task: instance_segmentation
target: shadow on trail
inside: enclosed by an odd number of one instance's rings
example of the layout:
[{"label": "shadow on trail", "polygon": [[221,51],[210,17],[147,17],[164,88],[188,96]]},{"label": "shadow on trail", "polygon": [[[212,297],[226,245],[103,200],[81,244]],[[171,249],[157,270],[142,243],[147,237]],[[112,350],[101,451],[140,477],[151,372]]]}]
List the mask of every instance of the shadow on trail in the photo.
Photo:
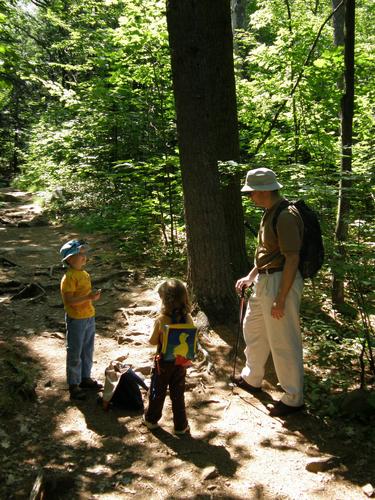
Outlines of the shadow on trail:
[{"label": "shadow on trail", "polygon": [[[37,433],[34,427],[30,444],[17,459],[20,466],[24,468],[29,481],[36,477],[37,470],[44,470],[47,486],[52,491],[52,496],[46,498],[61,498],[53,494],[54,489],[65,484],[77,494],[76,499],[83,493],[97,494],[116,491],[124,483],[128,484],[138,480],[140,474],[129,470],[139,456],[147,456],[147,445],[134,438],[134,430],[120,420],[123,414],[116,415],[111,412],[104,412],[96,403],[96,394],[92,394],[84,401],[72,401],[61,397],[61,393],[44,397],[43,404],[36,408],[40,424],[43,425],[43,432]],[[28,466],[31,460],[38,468]],[[79,413],[84,415],[84,423],[80,420]],[[148,475],[142,475],[143,481]],[[134,422],[129,421],[133,428]]]},{"label": "shadow on trail", "polygon": [[327,472],[339,479],[343,479],[360,486],[367,483],[373,483],[375,479],[375,458],[372,452],[375,442],[375,436],[373,430],[374,418],[365,425],[355,422],[338,418],[325,421],[317,416],[311,415],[306,411],[291,415],[282,419],[269,417],[271,421],[276,420],[282,423],[283,431],[278,433],[271,438],[266,437],[260,444],[263,448],[270,448],[283,452],[291,452],[296,451],[304,453],[306,460],[306,468],[310,473]]},{"label": "shadow on trail", "polygon": [[159,428],[152,431],[152,434],[174,452],[178,455],[177,456],[185,461],[190,462],[197,467],[202,469],[208,466],[215,466],[218,472],[221,476],[230,477],[234,475],[239,465],[237,461],[232,459],[229,452],[224,445],[214,445],[209,443],[209,440],[215,437],[216,433],[212,432],[201,438],[195,438],[188,434],[178,437],[173,435],[162,428]]},{"label": "shadow on trail", "polygon": [[[304,413],[291,416],[284,420],[283,426],[288,435],[296,438],[296,447],[306,448],[306,444],[315,445],[318,453],[307,454],[312,459],[308,462],[319,462],[317,472],[329,472],[337,477],[343,478],[355,484],[362,486],[367,483],[375,483],[375,458],[373,451],[375,444],[375,438],[373,430],[375,419],[366,424],[337,418],[326,422],[321,418]],[[273,447],[281,449],[277,445],[270,443]]]},{"label": "shadow on trail", "polygon": [[[318,462],[316,472],[327,472],[359,486],[375,482],[375,457],[372,451],[375,445],[375,433],[373,432],[374,418],[365,423],[355,420],[334,418],[325,420],[307,412],[291,415],[283,420],[277,419],[282,422],[285,431],[272,438],[265,438],[260,444],[265,448],[272,448],[278,451],[287,452],[299,451],[305,454],[308,463],[313,462]],[[263,394],[251,395],[240,389],[234,389],[242,401],[263,413],[272,421],[272,417],[268,416],[267,404],[272,403],[280,398],[282,394],[277,386],[277,378],[271,357],[267,362]],[[234,361],[234,347],[236,339],[236,331],[234,326],[230,328],[221,328],[214,329],[226,344],[215,348],[207,347],[218,368],[216,372],[218,380],[229,380],[232,373]],[[236,371],[236,375],[240,374],[244,361],[243,351],[244,343],[240,335]],[[281,393],[277,395],[266,394],[268,389]],[[315,382],[319,385],[319,379]]]},{"label": "shadow on trail", "polygon": [[[262,484],[256,484],[247,494],[246,498],[249,500],[275,500],[275,497],[270,495],[266,495],[265,488]],[[215,495],[215,489],[213,492],[206,494],[201,494],[193,495],[189,496],[189,500],[211,500],[214,498],[222,498],[226,500],[242,500],[245,498],[242,496],[238,496],[230,493],[226,493],[225,496],[220,496]],[[168,500],[174,500],[181,499],[180,495],[176,496],[172,495],[168,497]]]},{"label": "shadow on trail", "polygon": [[80,410],[84,417],[87,429],[92,431],[99,436],[104,437],[112,437],[121,438],[129,433],[125,423],[120,422],[120,417],[132,416],[136,416],[136,413],[112,411],[114,410],[104,411],[103,408],[96,401],[97,396],[95,392],[86,394],[87,399],[83,401],[75,401],[71,403]]},{"label": "shadow on trail", "polygon": [[[2,380],[12,380],[8,397],[13,399],[14,406],[5,407],[8,392],[2,391],[0,414],[2,445],[0,452],[1,471],[0,498],[28,498],[35,479],[40,476],[43,483],[43,491],[47,498],[62,498],[61,494],[71,494],[71,498],[79,498],[78,492],[83,490],[93,492],[110,491],[115,488],[118,481],[117,472],[131,467],[136,456],[145,453],[142,442],[127,442],[125,448],[124,441],[129,433],[127,426],[117,422],[95,405],[95,399],[89,398],[85,403],[83,411],[88,417],[88,427],[96,427],[90,435],[82,435],[83,426],[76,417],[77,411],[82,411],[75,403],[67,399],[67,391],[61,391],[57,382],[48,391],[38,383],[35,393],[34,376],[36,382],[39,378],[38,373],[43,375],[48,369],[43,360],[28,348],[26,343],[19,340],[7,339],[7,343],[0,340],[0,364],[2,368]],[[127,481],[133,480],[134,474],[128,473]]]}]

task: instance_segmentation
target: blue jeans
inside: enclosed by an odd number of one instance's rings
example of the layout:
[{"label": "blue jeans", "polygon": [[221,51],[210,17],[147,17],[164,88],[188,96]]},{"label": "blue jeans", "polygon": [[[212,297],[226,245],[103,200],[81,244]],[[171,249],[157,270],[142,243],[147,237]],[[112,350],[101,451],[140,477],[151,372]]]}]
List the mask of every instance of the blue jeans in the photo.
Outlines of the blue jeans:
[{"label": "blue jeans", "polygon": [[67,375],[67,381],[69,385],[80,384],[83,378],[90,378],[93,361],[94,342],[95,334],[95,317],[83,319],[74,319],[66,316],[66,333],[67,365],[66,363]]}]

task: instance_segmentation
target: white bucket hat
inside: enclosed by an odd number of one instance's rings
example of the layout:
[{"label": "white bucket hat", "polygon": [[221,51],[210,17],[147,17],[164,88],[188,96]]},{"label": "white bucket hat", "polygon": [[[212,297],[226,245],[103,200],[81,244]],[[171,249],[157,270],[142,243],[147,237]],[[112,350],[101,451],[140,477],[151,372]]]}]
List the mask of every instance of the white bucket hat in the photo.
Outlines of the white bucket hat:
[{"label": "white bucket hat", "polygon": [[256,169],[250,170],[247,173],[245,185],[242,187],[241,192],[264,191],[272,191],[277,190],[283,187],[277,180],[276,175],[271,169],[261,167]]}]

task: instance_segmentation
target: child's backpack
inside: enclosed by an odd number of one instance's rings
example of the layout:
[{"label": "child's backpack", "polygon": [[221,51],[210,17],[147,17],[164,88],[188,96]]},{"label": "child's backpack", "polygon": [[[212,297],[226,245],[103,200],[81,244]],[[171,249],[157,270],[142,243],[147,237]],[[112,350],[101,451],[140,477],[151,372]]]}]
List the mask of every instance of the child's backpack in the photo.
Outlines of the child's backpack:
[{"label": "child's backpack", "polygon": [[303,200],[298,200],[294,202],[284,200],[279,205],[273,218],[273,229],[277,235],[277,230],[276,226],[279,215],[288,206],[293,205],[298,211],[304,223],[304,229],[302,245],[300,252],[300,256],[299,269],[301,274],[304,279],[314,277],[323,265],[324,257],[324,249],[321,229],[318,217],[315,211],[310,208]]},{"label": "child's backpack", "polygon": [[195,357],[197,350],[197,328],[192,324],[184,323],[164,325],[164,328],[162,336],[162,344],[161,348],[162,358],[165,361],[175,361],[176,365],[188,366]]},{"label": "child's backpack", "polygon": [[119,408],[131,410],[144,410],[142,395],[139,386],[144,384],[142,380],[130,367],[126,372],[121,375],[119,382],[113,395],[111,401],[112,405]]},{"label": "child's backpack", "polygon": [[139,411],[144,409],[142,395],[139,386],[140,386],[147,390],[148,388],[142,379],[127,365],[121,362],[123,358],[119,358],[118,360],[112,361],[105,371],[105,383],[103,393],[103,405],[104,409],[108,409],[109,405],[123,409]]}]

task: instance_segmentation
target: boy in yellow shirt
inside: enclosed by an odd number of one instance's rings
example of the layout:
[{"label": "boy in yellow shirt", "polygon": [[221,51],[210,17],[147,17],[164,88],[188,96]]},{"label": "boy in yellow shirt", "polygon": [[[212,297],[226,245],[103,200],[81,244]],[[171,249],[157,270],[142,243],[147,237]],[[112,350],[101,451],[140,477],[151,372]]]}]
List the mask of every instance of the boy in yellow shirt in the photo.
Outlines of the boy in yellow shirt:
[{"label": "boy in yellow shirt", "polygon": [[100,390],[103,386],[91,378],[91,372],[93,361],[95,330],[95,310],[92,302],[99,300],[102,291],[92,292],[90,275],[83,269],[86,264],[87,258],[86,253],[87,245],[84,241],[73,239],[64,244],[60,250],[62,261],[69,267],[61,281],[61,293],[64,304],[67,336],[66,340],[67,354],[66,368],[67,372],[67,379],[71,399],[85,400],[85,394],[81,388],[95,389]]}]

